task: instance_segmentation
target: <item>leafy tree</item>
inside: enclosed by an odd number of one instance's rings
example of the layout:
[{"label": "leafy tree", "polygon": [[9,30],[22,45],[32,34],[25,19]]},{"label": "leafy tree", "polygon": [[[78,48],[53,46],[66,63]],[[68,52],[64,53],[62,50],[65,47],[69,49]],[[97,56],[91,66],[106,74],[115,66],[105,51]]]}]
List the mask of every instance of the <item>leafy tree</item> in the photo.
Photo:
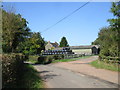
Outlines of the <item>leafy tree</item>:
[{"label": "leafy tree", "polygon": [[44,37],[43,39],[38,31],[37,33],[35,32],[33,33],[31,33],[30,37],[25,39],[27,40],[25,42],[20,44],[19,46],[21,46],[19,50],[21,51],[19,52],[23,52],[25,54],[32,55],[36,54],[40,54],[42,50],[46,49],[45,48],[45,44]]},{"label": "leafy tree", "polygon": [[116,41],[114,39],[116,33],[118,33],[114,31],[112,27],[106,27],[102,28],[98,34],[98,38],[92,43],[95,45],[100,45],[101,51],[100,50],[100,55],[109,56],[114,56],[114,58],[117,54],[118,48],[117,50],[117,45],[118,45]]},{"label": "leafy tree", "polygon": [[113,15],[115,16],[115,18],[111,19],[108,19],[108,21],[112,27],[113,27],[119,31],[120,27],[120,1],[118,2],[113,2],[112,4],[112,8],[111,6],[110,12],[114,14]]},{"label": "leafy tree", "polygon": [[29,31],[31,30],[27,27],[28,21],[27,23],[26,19],[22,18],[20,14],[16,14],[12,12],[6,12],[4,9],[3,11],[3,15],[2,19],[3,17],[3,23],[2,21],[3,27],[2,26],[3,31],[2,38],[3,36],[2,46],[3,52],[8,53],[13,52],[17,52],[27,54],[40,54],[42,49],[43,50],[44,50],[45,42],[43,38],[41,36],[39,32],[35,33]]},{"label": "leafy tree", "polygon": [[66,37],[62,37],[61,41],[60,42],[60,47],[68,47],[69,45],[67,41]]},{"label": "leafy tree", "polygon": [[108,22],[111,24],[109,25],[115,29],[113,30],[117,32],[114,37],[114,39],[118,45],[117,44],[118,51],[117,49],[118,55],[116,56],[120,56],[120,47],[119,49],[120,45],[119,47],[120,39],[120,1],[118,2],[113,2],[112,5],[110,12],[112,12],[115,17],[116,18],[110,19],[108,19]]},{"label": "leafy tree", "polygon": [[108,21],[110,24],[110,26],[109,27],[105,27],[99,30],[101,31],[98,33],[98,38],[93,42],[91,43],[93,44],[100,45],[100,50],[101,48],[100,55],[101,56],[105,56],[118,57],[118,53],[120,52],[119,46],[118,46],[120,42],[120,37],[119,39],[120,35],[120,2],[114,2],[113,4],[112,2],[112,7],[110,11],[112,12],[115,17],[116,18],[110,19],[108,19]]},{"label": "leafy tree", "polygon": [[22,18],[20,14],[11,13],[11,12],[9,13],[4,10],[2,10],[2,21],[3,19],[2,24],[2,31],[3,29],[2,37],[3,39],[2,44],[3,52],[7,52],[5,53],[12,52],[16,52],[16,49],[20,42],[24,41],[24,39],[27,35],[28,36],[30,30],[27,26],[28,21],[27,23],[26,19]]}]

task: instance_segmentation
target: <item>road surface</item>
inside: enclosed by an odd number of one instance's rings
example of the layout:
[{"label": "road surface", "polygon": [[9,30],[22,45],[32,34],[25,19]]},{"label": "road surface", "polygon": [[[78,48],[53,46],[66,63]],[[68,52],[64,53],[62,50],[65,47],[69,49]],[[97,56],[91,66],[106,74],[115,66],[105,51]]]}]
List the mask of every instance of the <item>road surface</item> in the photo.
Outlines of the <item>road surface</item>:
[{"label": "road surface", "polygon": [[68,69],[58,67],[54,64],[49,64],[47,65],[33,65],[37,70],[40,74],[43,80],[44,80],[47,87],[48,88],[116,88],[118,87],[117,84],[114,84],[104,80],[92,77],[93,76],[85,75],[80,73],[74,72]]}]

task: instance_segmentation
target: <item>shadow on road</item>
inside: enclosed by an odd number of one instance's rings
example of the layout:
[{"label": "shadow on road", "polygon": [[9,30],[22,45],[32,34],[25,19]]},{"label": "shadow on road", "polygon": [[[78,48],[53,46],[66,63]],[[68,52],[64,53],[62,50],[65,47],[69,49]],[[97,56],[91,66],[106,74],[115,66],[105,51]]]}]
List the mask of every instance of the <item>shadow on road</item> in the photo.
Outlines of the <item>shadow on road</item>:
[{"label": "shadow on road", "polygon": [[59,75],[51,74],[47,74],[43,76],[40,77],[44,80],[54,79],[52,78]]},{"label": "shadow on road", "polygon": [[41,71],[37,72],[41,75],[42,80],[47,80],[52,79],[57,76],[60,76],[56,74],[51,73],[53,72],[51,71],[43,70],[45,71]]}]

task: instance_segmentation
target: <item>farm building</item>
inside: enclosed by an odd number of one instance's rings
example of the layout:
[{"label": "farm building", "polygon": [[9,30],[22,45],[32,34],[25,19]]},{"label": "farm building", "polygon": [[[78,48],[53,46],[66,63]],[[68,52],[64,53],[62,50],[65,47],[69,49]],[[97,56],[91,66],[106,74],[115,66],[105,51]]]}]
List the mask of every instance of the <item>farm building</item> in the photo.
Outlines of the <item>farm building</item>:
[{"label": "farm building", "polygon": [[59,46],[57,42],[53,43],[52,44],[49,40],[45,47],[45,50],[51,50],[58,47]]},{"label": "farm building", "polygon": [[99,54],[99,50],[100,50],[98,45],[83,45],[81,46],[70,46],[71,50],[76,54],[96,54],[94,55]]},{"label": "farm building", "polygon": [[[69,46],[70,50],[72,50],[72,52],[74,52],[76,54],[92,54],[96,55],[99,54],[100,48],[100,46],[98,45],[82,45],[80,46]],[[45,50],[60,50],[64,49],[61,47],[60,48],[57,42],[53,43],[52,44],[49,40],[45,47]]]},{"label": "farm building", "polygon": [[99,54],[100,50],[99,46],[94,46],[90,49],[92,49],[92,54],[96,55]]},{"label": "farm building", "polygon": [[[95,55],[99,54],[99,52],[100,50],[98,45],[83,45],[81,46],[69,46],[73,53],[74,52],[76,54],[95,54]],[[56,47],[58,48],[54,48],[54,50],[62,50],[62,48],[60,47]]]}]

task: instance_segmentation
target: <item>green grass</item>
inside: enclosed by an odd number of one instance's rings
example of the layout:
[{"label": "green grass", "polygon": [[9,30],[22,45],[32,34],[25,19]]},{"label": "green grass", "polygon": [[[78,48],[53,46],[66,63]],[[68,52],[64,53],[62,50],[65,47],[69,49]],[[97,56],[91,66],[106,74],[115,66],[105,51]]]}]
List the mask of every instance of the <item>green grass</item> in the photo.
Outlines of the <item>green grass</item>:
[{"label": "green grass", "polygon": [[118,69],[118,65],[116,65],[112,63],[106,63],[102,61],[97,60],[90,63],[90,64],[95,67],[97,68],[110,70],[113,71],[120,71],[120,69]]},{"label": "green grass", "polygon": [[69,59],[66,59],[54,60],[52,63],[65,62],[73,61],[81,59],[88,58],[92,56],[81,56],[83,57]]},{"label": "green grass", "polygon": [[22,80],[21,78],[19,88],[28,88],[26,89],[35,88],[43,88],[44,86],[42,81],[40,77],[39,78],[39,73],[34,69],[32,65],[26,64],[25,63],[24,68],[22,72],[23,72]]}]

